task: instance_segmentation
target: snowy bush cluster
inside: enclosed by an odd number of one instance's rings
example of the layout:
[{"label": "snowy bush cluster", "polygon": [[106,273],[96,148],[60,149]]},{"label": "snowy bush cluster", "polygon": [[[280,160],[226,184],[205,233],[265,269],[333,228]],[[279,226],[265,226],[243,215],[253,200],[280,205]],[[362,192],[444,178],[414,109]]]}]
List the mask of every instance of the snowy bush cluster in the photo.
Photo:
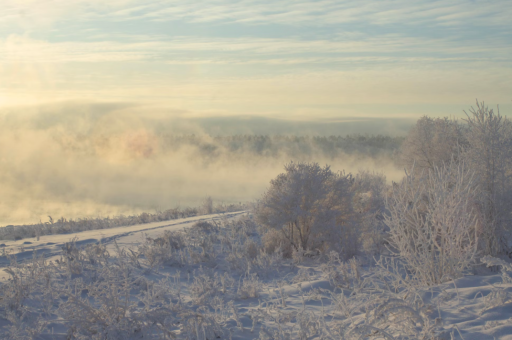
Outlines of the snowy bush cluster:
[{"label": "snowy bush cluster", "polygon": [[438,284],[460,276],[477,261],[480,255],[508,255],[511,226],[512,186],[512,123],[478,101],[477,108],[471,108],[464,125],[452,120],[422,117],[401,146],[400,160],[406,165],[406,172],[402,181],[387,188],[383,175],[361,172],[356,175],[332,172],[329,166],[321,167],[316,163],[290,163],[285,166],[285,172],[273,180],[256,209],[259,223],[273,230],[268,247],[275,248],[276,242],[281,242],[287,256],[293,250],[326,252],[332,250],[338,252],[346,260],[354,256],[367,256],[386,255],[397,259],[411,277],[423,285]]}]

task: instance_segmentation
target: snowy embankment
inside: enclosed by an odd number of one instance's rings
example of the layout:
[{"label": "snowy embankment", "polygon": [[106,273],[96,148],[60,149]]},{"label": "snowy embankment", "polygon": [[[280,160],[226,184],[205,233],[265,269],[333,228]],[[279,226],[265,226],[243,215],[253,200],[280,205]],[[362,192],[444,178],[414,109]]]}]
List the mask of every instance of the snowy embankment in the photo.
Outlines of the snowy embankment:
[{"label": "snowy embankment", "polygon": [[357,260],[342,262],[335,253],[316,255],[296,252],[291,259],[283,258],[280,252],[267,252],[261,237],[261,229],[253,221],[249,213],[202,216],[165,222],[63,235],[43,236],[38,240],[26,240],[4,242],[5,255],[1,257],[6,277],[0,287],[0,338],[21,339],[146,339],[150,338],[187,339],[475,339],[512,339],[512,280],[505,274],[466,276],[435,287],[421,287],[408,285],[383,266],[368,266]]},{"label": "snowy embankment", "polygon": [[[20,262],[30,259],[34,256],[34,252],[38,255],[43,255],[49,260],[57,258],[62,254],[62,247],[71,240],[76,239],[74,243],[78,246],[84,246],[88,244],[101,243],[107,246],[110,251],[113,250],[114,240],[120,246],[128,246],[136,248],[142,240],[143,234],[153,237],[162,233],[166,230],[171,231],[177,231],[191,226],[195,223],[202,221],[207,221],[218,220],[226,217],[231,218],[245,213],[244,211],[219,214],[203,215],[172,220],[148,223],[104,229],[89,230],[85,231],[72,233],[40,236],[39,240],[36,238],[25,238],[20,240],[10,241],[0,241],[0,263],[0,267],[4,267],[9,266],[10,262],[8,255],[15,255],[18,262]],[[8,276],[3,271],[0,275],[0,280]]]}]

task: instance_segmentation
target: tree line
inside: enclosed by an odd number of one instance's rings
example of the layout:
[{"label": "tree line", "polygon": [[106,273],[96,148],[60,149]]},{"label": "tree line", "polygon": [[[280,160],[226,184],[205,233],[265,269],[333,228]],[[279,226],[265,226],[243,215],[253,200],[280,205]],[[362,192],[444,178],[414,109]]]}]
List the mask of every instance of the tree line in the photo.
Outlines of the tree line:
[{"label": "tree line", "polygon": [[225,154],[243,154],[249,156],[279,157],[284,155],[296,158],[307,158],[312,156],[328,158],[334,158],[344,154],[362,154],[374,157],[380,155],[392,156],[400,147],[404,139],[402,136],[364,135],[358,134],[343,136],[298,136],[276,135],[245,135],[223,136],[183,135],[164,135],[158,136],[163,149],[169,151],[179,150],[184,147],[191,146],[197,148],[203,157],[214,157]]}]

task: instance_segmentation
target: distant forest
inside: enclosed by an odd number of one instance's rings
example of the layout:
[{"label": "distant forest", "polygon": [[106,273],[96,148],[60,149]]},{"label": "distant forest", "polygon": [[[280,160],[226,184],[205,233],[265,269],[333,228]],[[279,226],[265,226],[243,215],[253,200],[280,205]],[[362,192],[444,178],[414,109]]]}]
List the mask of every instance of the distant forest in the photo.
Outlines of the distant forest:
[{"label": "distant forest", "polygon": [[193,135],[159,135],[160,146],[164,151],[171,152],[184,147],[194,147],[203,156],[207,158],[229,154],[234,155],[238,154],[248,156],[279,157],[284,155],[300,159],[315,156],[329,158],[335,158],[342,155],[363,155],[372,157],[379,156],[392,156],[400,147],[405,137],[374,135],[367,135],[356,134],[344,136],[297,136],[275,135],[271,136],[263,135],[242,135],[209,137]]}]

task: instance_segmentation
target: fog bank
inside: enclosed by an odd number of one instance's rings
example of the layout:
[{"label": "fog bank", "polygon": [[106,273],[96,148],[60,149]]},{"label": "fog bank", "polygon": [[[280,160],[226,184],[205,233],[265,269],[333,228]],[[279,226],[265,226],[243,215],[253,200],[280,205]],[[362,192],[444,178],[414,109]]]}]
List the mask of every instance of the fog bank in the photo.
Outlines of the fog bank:
[{"label": "fog bank", "polygon": [[331,165],[333,169],[354,172],[361,168],[386,172],[388,179],[397,179],[401,174],[391,160],[390,154],[399,141],[395,139],[383,139],[376,144],[389,143],[385,146],[373,145],[367,141],[320,138],[324,136],[366,132],[370,134],[404,134],[410,122],[406,120],[360,120],[321,122],[287,121],[256,117],[222,117],[212,118],[188,117],[186,112],[153,110],[128,104],[67,103],[60,105],[4,110],[0,114],[0,186],[3,190],[0,205],[0,225],[30,223],[63,216],[70,218],[138,213],[144,211],[196,205],[206,196],[212,196],[215,202],[234,203],[258,198],[266,188],[270,180],[282,172],[284,163],[294,160],[313,161]]}]

